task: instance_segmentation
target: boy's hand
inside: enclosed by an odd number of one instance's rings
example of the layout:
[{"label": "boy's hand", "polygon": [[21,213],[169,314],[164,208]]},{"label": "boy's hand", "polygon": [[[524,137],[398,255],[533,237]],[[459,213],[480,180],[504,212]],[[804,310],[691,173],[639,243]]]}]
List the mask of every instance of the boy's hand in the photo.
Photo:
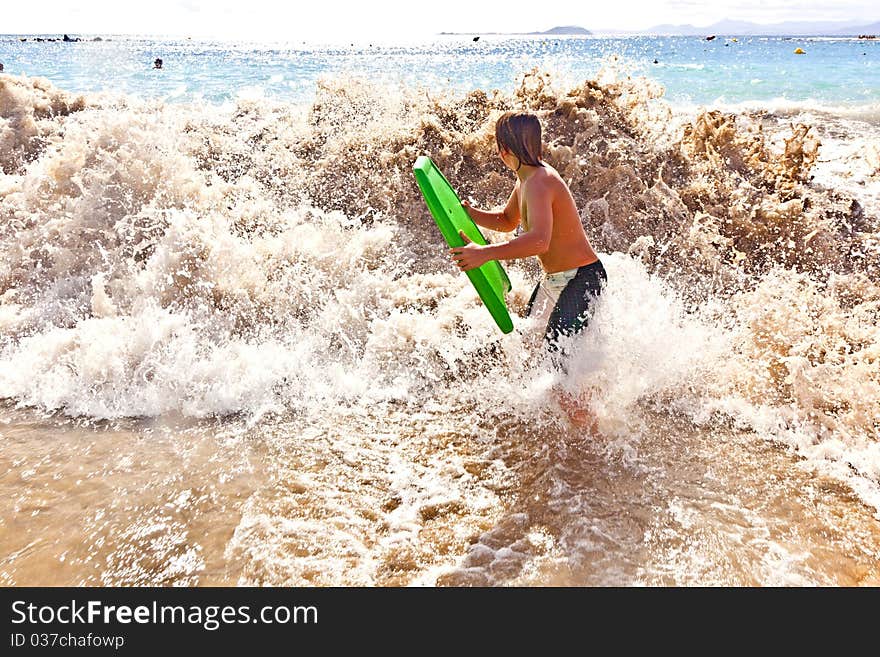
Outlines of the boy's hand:
[{"label": "boy's hand", "polygon": [[463,231],[459,231],[459,234],[465,242],[464,246],[454,248],[450,249],[450,253],[453,260],[462,271],[468,271],[481,266],[491,259],[486,255],[484,246],[475,244],[471,241]]}]

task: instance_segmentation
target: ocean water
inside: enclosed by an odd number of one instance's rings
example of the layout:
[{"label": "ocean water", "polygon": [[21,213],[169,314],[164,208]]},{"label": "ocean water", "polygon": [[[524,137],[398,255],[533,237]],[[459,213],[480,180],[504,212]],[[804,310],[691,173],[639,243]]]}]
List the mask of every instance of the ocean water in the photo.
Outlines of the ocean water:
[{"label": "ocean water", "polygon": [[[0,464],[0,582],[6,585],[70,584],[456,586],[879,585],[880,576],[880,50],[873,40],[809,38],[581,38],[439,37],[429,43],[241,44],[116,37],[98,42],[38,42],[0,37]],[[610,279],[590,329],[573,342],[569,373],[556,373],[533,347],[541,328],[521,316],[539,270],[532,260],[506,262],[516,331],[504,336],[446,255],[410,172],[417,155],[430,155],[461,194],[484,207],[504,202],[514,181],[493,153],[493,119],[511,107],[538,112],[545,128],[545,157],[566,178]],[[598,431],[573,427],[553,400],[556,387],[590,398]]]},{"label": "ocean water", "polygon": [[[273,43],[199,42],[194,40],[104,35],[99,43],[88,40],[76,43],[36,42],[35,38],[58,38],[54,35],[0,35],[0,59],[10,75],[45,76],[68,92],[117,92],[174,102],[204,101],[215,104],[246,97],[264,97],[284,101],[309,102],[317,82],[329,76],[352,75],[393,84],[463,91],[475,89],[511,91],[518,76],[536,67],[561,81],[575,83],[611,66],[637,76],[647,76],[664,86],[666,101],[694,105],[774,100],[834,107],[871,106],[876,118],[880,96],[880,42],[852,37],[794,37],[720,36],[711,42],[699,37],[634,37],[602,38],[483,35],[475,43],[470,36],[442,35],[430,40],[362,41],[319,44],[303,42]],[[156,57],[164,59],[161,72],[151,68]],[[793,54],[797,47],[805,51],[804,55]]]}]

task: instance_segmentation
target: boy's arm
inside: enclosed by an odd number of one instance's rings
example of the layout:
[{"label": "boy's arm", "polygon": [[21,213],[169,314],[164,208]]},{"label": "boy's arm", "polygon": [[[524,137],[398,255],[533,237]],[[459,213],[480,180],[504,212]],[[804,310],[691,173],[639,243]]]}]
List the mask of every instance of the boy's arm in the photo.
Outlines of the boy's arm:
[{"label": "boy's arm", "polygon": [[509,241],[483,247],[483,251],[486,256],[486,260],[505,260],[516,259],[543,254],[549,249],[553,223],[551,196],[543,186],[532,185],[528,188],[525,199],[528,210],[529,230],[521,235]]},{"label": "boy's arm", "polygon": [[[526,199],[529,215],[529,230],[521,235],[507,242],[483,246],[467,243],[462,247],[454,248],[450,250],[453,259],[464,272],[473,269],[491,260],[509,260],[543,254],[548,250],[552,233],[552,208],[551,195],[544,187],[532,186],[528,191]],[[470,241],[462,234],[466,242]]]},{"label": "boy's arm", "polygon": [[472,207],[467,201],[463,201],[462,204],[468,214],[473,221],[480,226],[499,232],[510,232],[514,230],[519,226],[520,218],[517,190],[518,184],[512,192],[504,209],[500,211],[487,211]]}]

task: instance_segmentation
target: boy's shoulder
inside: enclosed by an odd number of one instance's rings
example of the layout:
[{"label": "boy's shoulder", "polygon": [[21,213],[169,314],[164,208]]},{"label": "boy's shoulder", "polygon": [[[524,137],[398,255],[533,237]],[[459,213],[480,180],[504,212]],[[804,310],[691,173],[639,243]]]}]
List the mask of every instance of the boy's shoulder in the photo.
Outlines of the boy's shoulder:
[{"label": "boy's shoulder", "polygon": [[559,173],[551,166],[545,163],[543,167],[534,175],[536,185],[544,189],[551,189],[556,188],[559,184],[563,182]]}]

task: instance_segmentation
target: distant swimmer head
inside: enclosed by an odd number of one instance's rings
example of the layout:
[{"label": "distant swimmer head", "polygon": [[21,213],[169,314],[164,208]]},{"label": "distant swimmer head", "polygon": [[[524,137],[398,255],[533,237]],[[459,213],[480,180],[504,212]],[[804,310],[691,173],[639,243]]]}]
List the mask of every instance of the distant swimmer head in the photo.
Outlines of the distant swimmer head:
[{"label": "distant swimmer head", "polygon": [[154,62],[154,68],[157,69],[161,69],[163,66],[163,60],[160,58],[156,58]]},{"label": "distant swimmer head", "polygon": [[[541,161],[542,151],[542,131],[540,121],[536,115],[526,112],[509,111],[505,113],[496,121],[495,128],[496,144],[504,162],[516,171],[523,165],[532,166],[543,166]],[[517,159],[516,167],[510,165],[505,157],[511,155]]]}]

